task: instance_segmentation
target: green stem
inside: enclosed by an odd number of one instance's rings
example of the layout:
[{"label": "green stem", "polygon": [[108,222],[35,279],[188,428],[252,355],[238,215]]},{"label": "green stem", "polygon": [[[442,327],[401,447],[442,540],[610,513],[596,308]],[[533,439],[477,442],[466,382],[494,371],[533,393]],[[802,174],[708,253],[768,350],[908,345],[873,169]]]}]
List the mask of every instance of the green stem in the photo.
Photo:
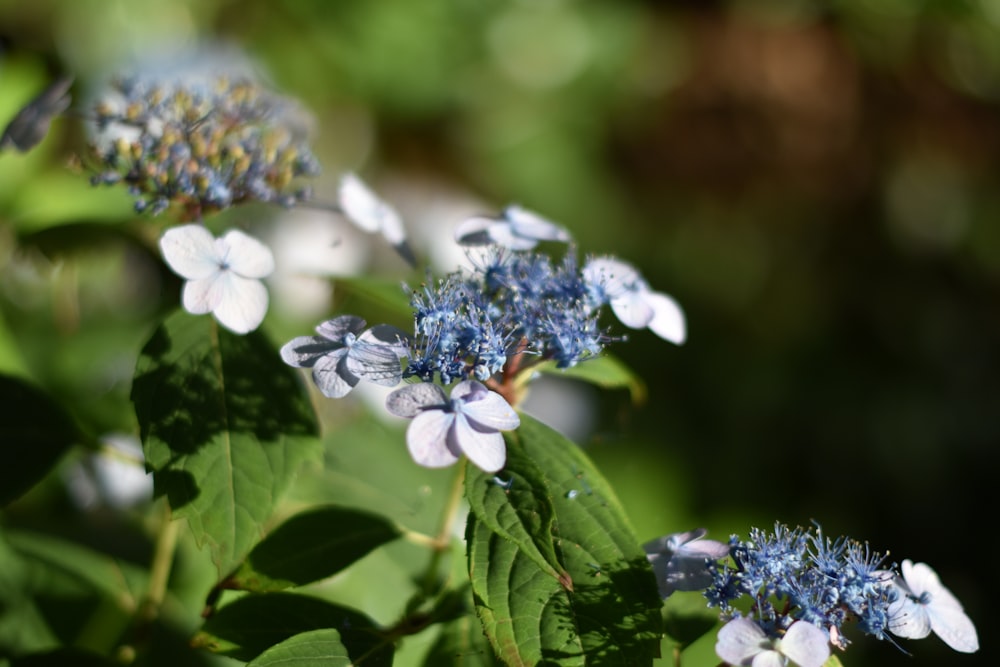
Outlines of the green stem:
[{"label": "green stem", "polygon": [[457,471],[453,479],[451,488],[444,507],[441,520],[437,534],[430,543],[433,550],[423,581],[423,589],[426,594],[430,594],[433,590],[437,571],[444,553],[448,550],[451,544],[451,531],[458,513],[461,499],[463,494],[466,468],[466,461],[462,460],[457,467]]},{"label": "green stem", "polygon": [[147,593],[139,608],[138,619],[140,625],[147,625],[153,622],[158,616],[166,594],[176,546],[179,527],[178,522],[173,520],[169,506],[164,502],[162,521],[155,546],[152,562],[150,568],[150,578]]}]

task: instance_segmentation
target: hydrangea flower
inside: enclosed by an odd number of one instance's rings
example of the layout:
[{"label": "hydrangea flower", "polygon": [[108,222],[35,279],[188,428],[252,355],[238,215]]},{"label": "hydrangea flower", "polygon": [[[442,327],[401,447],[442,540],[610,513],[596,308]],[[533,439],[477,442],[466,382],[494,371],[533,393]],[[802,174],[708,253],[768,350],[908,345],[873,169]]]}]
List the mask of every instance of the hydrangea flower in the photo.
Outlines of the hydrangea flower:
[{"label": "hydrangea flower", "polygon": [[900,637],[917,639],[926,637],[933,631],[950,647],[958,652],[971,653],[978,651],[979,647],[977,632],[971,620],[964,612],[961,604],[948,589],[942,585],[935,571],[924,563],[913,563],[909,560],[904,560],[901,565],[902,576],[894,578],[894,583],[900,594],[897,600],[890,605],[888,612],[888,631]]},{"label": "hydrangea flower", "polygon": [[382,386],[393,387],[402,380],[401,358],[406,356],[405,334],[397,328],[387,325],[378,325],[365,331],[366,321],[359,317],[344,314],[316,326],[317,336],[297,337],[283,346],[280,351],[283,361],[292,366],[312,369],[312,378],[323,395],[332,398],[340,398],[346,395],[363,379]]},{"label": "hydrangea flower", "polygon": [[533,212],[516,205],[512,205],[505,208],[498,217],[486,216],[472,216],[462,221],[455,230],[455,240],[462,245],[473,246],[494,244],[516,251],[529,250],[535,247],[539,241],[548,241],[569,242],[572,238],[566,229],[544,218]]},{"label": "hydrangea flower", "polygon": [[69,90],[73,82],[73,76],[63,76],[48,86],[18,112],[5,128],[0,139],[0,150],[13,148],[20,152],[26,152],[42,141],[48,132],[52,119],[67,110],[71,102]]},{"label": "hydrangea flower", "polygon": [[157,215],[173,203],[180,206],[187,220],[201,219],[205,213],[221,210],[242,202],[255,201],[291,206],[308,198],[308,190],[295,186],[296,178],[316,176],[320,167],[303,139],[306,132],[305,113],[293,102],[269,92],[246,73],[204,75],[206,65],[199,61],[197,69],[179,71],[172,76],[145,74],[119,77],[98,98],[90,114],[94,120],[94,133],[89,146],[94,185],[125,184],[136,199],[135,210]]},{"label": "hydrangea flower", "polygon": [[235,333],[244,334],[256,329],[262,322],[268,308],[268,293],[261,280],[274,271],[274,260],[270,249],[258,240],[238,230],[230,230],[217,240],[203,225],[189,224],[168,229],[161,237],[159,244],[163,257],[171,269],[187,281],[183,287],[182,302],[185,310],[193,314],[203,314],[211,312],[219,323]]},{"label": "hydrangea flower", "polygon": [[416,259],[406,240],[406,233],[398,212],[390,205],[379,198],[366,186],[362,180],[352,173],[347,173],[341,179],[338,190],[338,204],[340,209],[351,222],[367,233],[380,233],[412,267],[416,263]]},{"label": "hydrangea flower", "polygon": [[781,637],[769,637],[758,624],[747,618],[736,618],[727,623],[718,633],[715,649],[718,656],[731,665],[759,667],[782,667],[791,661],[800,667],[821,667],[830,656],[826,633],[806,621],[794,621]]},{"label": "hydrangea flower", "polygon": [[643,547],[653,568],[661,596],[666,599],[675,591],[693,591],[705,589],[713,581],[713,574],[709,564],[729,554],[729,545],[713,540],[701,540],[707,533],[707,529],[701,528],[689,532],[671,534],[646,543]]},{"label": "hydrangea flower", "polygon": [[416,464],[431,468],[445,467],[458,461],[463,454],[474,464],[486,472],[498,472],[506,463],[506,447],[500,431],[517,429],[520,422],[518,415],[502,397],[475,380],[465,380],[455,385],[449,398],[438,385],[427,383],[410,384],[396,390],[387,397],[386,407],[392,414],[413,420],[407,430],[406,438],[409,451]]},{"label": "hydrangea flower", "polygon": [[594,307],[607,303],[620,321],[627,326],[635,329],[648,328],[661,338],[679,345],[684,343],[686,336],[686,322],[683,311],[674,299],[665,294],[653,291],[635,268],[625,262],[609,257],[597,257],[587,262],[583,269],[583,276],[591,291],[591,301]]}]

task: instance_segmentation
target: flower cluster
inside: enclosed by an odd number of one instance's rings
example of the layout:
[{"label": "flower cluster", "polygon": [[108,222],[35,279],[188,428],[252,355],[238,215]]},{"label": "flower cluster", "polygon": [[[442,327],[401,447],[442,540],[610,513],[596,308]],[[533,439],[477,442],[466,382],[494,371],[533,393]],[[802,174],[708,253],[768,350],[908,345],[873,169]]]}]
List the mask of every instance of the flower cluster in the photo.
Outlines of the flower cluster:
[{"label": "flower cluster", "polygon": [[[387,409],[395,415],[413,419],[406,436],[414,461],[428,467],[448,466],[464,454],[477,466],[492,473],[503,468],[506,453],[500,431],[517,428],[519,420],[512,407],[514,379],[538,363],[550,360],[560,369],[597,357],[607,343],[617,340],[598,324],[602,306],[609,305],[629,327],[645,327],[658,318],[670,321],[668,340],[683,342],[684,320],[680,308],[668,296],[653,292],[633,267],[610,257],[593,259],[581,269],[571,251],[557,261],[533,249],[541,241],[569,242],[569,234],[561,227],[519,207],[508,207],[499,217],[477,216],[460,223],[455,240],[465,245],[487,247],[473,258],[472,271],[456,271],[419,289],[408,289],[414,314],[414,331],[411,337],[383,325],[365,331],[363,319],[342,315],[318,326],[319,337],[298,337],[284,346],[281,356],[290,365],[313,369],[313,379],[325,396],[342,397],[363,379],[390,387],[409,377],[423,381],[400,388],[387,397]],[[362,203],[372,198],[348,180],[345,187]],[[446,386],[456,383],[449,398],[436,382]],[[358,208],[369,211],[387,210],[369,203]]]},{"label": "flower cluster", "polygon": [[304,142],[300,111],[292,102],[268,92],[249,78],[220,76],[209,79],[200,78],[164,80],[135,76],[118,78],[93,106],[92,115],[95,131],[90,147],[96,173],[92,178],[94,185],[125,183],[136,200],[136,210],[159,214],[174,202],[182,207],[187,219],[200,219],[203,214],[250,200],[291,206],[307,198],[308,191],[295,188],[294,181],[298,176],[311,177],[319,173],[318,163]]},{"label": "flower cluster", "polygon": [[[903,561],[900,575],[884,564],[885,556],[872,551],[868,545],[843,537],[831,541],[818,530],[792,529],[777,523],[773,532],[752,528],[749,541],[731,537],[728,546],[709,540],[701,541],[705,530],[667,536],[644,545],[664,598],[676,590],[703,590],[709,606],[718,607],[727,623],[719,632],[715,652],[730,665],[785,664],[790,660],[802,667],[820,667],[829,657],[830,645],[845,650],[849,643],[842,631],[845,622],[854,620],[861,631],[880,639],[925,637],[933,632],[958,652],[973,652],[979,649],[975,627],[953,595],[943,586],[930,566]],[[741,601],[749,601],[749,612],[736,607]],[[733,564],[719,560],[728,555]]]}]

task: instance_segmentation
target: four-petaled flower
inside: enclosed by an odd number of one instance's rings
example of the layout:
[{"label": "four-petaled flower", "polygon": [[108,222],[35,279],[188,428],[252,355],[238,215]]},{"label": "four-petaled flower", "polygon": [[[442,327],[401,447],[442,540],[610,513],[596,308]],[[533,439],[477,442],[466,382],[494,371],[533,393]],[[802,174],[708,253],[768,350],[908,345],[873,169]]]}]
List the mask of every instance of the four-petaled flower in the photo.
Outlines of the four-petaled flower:
[{"label": "four-petaled flower", "polygon": [[261,280],[274,271],[274,260],[270,249],[259,241],[238,230],[230,230],[217,240],[203,225],[191,224],[168,229],[160,239],[159,244],[165,261],[174,272],[187,280],[183,288],[182,301],[184,308],[192,314],[212,313],[220,324],[238,334],[245,334],[257,328],[261,323],[268,308],[268,293]]},{"label": "four-petaled flower", "polygon": [[473,246],[493,244],[517,251],[529,250],[535,247],[539,241],[549,241],[568,242],[572,239],[566,229],[520,206],[512,205],[505,208],[498,217],[477,215],[467,218],[460,223],[455,231],[455,241],[462,245]]},{"label": "four-petaled flower", "polygon": [[449,399],[438,385],[428,383],[408,384],[387,396],[386,406],[390,413],[413,420],[407,430],[406,438],[409,451],[415,462],[426,467],[443,467],[453,464],[464,454],[477,466],[487,472],[498,472],[506,463],[506,447],[500,431],[517,429],[520,422],[518,415],[502,397],[475,380],[466,380],[454,385]]},{"label": "four-petaled flower", "polygon": [[678,303],[668,295],[653,291],[635,268],[621,260],[605,257],[598,257],[590,260],[583,268],[583,275],[592,293],[592,301],[596,307],[607,302],[619,320],[628,327],[638,329],[647,327],[661,338],[679,345],[686,340],[686,322],[684,314]]},{"label": "four-petaled flower", "polygon": [[935,571],[924,563],[913,563],[909,560],[904,560],[901,565],[902,576],[894,578],[893,585],[899,590],[899,596],[889,607],[889,613],[888,630],[899,637],[918,639],[926,637],[933,631],[950,647],[958,652],[971,653],[978,651],[979,646],[977,632],[970,618],[964,613],[962,605],[947,588],[942,585]]},{"label": "four-petaled flower", "polygon": [[708,533],[703,527],[689,532],[671,534],[646,543],[643,547],[652,566],[656,577],[661,597],[667,598],[675,591],[695,591],[707,588],[713,582],[713,575],[710,569],[710,563],[729,554],[729,545],[717,541],[700,539]]},{"label": "four-petaled flower", "polygon": [[363,379],[382,386],[393,387],[402,380],[401,358],[407,355],[406,336],[402,331],[389,325],[377,325],[364,332],[366,322],[360,317],[345,315],[323,322],[315,328],[319,336],[298,337],[281,347],[282,360],[294,367],[312,368],[312,376],[318,388],[326,397],[337,398],[345,396]]},{"label": "four-petaled flower", "polygon": [[781,638],[770,638],[758,624],[748,618],[743,617],[732,620],[719,630],[715,647],[716,653],[721,659],[732,665],[758,667],[783,667],[790,660],[801,667],[821,667],[827,660],[830,654],[827,633],[806,621],[793,622]]}]

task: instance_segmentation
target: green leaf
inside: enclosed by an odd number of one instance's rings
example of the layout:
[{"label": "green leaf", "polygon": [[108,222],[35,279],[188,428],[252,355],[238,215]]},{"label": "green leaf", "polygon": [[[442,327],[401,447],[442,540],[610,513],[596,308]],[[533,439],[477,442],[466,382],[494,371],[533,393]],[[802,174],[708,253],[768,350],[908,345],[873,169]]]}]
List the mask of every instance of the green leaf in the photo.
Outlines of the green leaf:
[{"label": "green leaf", "polygon": [[359,612],[316,598],[288,593],[265,593],[245,596],[223,607],[205,622],[202,630],[192,639],[192,644],[244,661],[253,660],[267,649],[301,633],[324,629],[336,629],[354,664],[366,667],[387,667],[392,664],[394,645],[380,635],[373,621]]},{"label": "green leaf", "polygon": [[823,665],[823,667],[842,667],[842,663],[839,658],[836,654],[831,654],[827,661]]},{"label": "green leaf", "polygon": [[566,369],[558,369],[553,361],[545,362],[532,369],[558,377],[564,377],[580,380],[607,389],[626,389],[630,392],[633,402],[638,404],[644,402],[646,397],[646,387],[642,380],[628,367],[615,357],[605,353],[602,356],[584,361]]},{"label": "green leaf", "polygon": [[471,511],[493,532],[512,542],[541,569],[556,578],[565,575],[564,569],[557,555],[553,535],[555,513],[543,473],[519,448],[508,447],[506,468],[498,475],[484,472],[471,464],[467,465],[466,492]]},{"label": "green leaf", "polygon": [[255,659],[249,663],[249,667],[279,667],[285,665],[293,665],[297,667],[348,667],[353,664],[346,649],[341,642],[339,632],[334,629],[319,629],[298,634],[268,649]]},{"label": "green leaf", "polygon": [[230,587],[260,592],[281,590],[293,586],[301,585],[333,575],[380,546],[399,537],[400,533],[393,523],[380,516],[359,510],[332,506],[308,510],[290,518],[271,533],[253,549],[244,563],[226,583]]},{"label": "green leaf", "polygon": [[279,497],[287,489],[301,463],[320,454],[316,420],[299,376],[281,361],[275,346],[259,331],[240,337],[217,326],[210,317],[192,317],[181,311],[165,320],[144,347],[138,362],[132,392],[148,467],[152,468],[156,495],[166,495],[177,518],[186,518],[199,545],[208,547],[221,576],[232,571],[261,537],[263,522],[269,517]]},{"label": "green leaf", "polygon": [[22,380],[8,376],[0,376],[0,402],[4,407],[4,417],[0,424],[0,439],[4,446],[4,463],[0,468],[0,507],[19,497],[44,477],[60,458],[79,438],[76,428],[69,416],[43,392]]},{"label": "green leaf", "polygon": [[424,667],[496,667],[498,664],[494,656],[493,651],[483,634],[482,625],[470,614],[442,626],[440,634],[425,656],[423,663]]},{"label": "green leaf", "polygon": [[521,472],[510,468],[530,459],[544,474],[545,485],[555,511],[553,534],[559,558],[570,578],[563,583],[551,577],[519,544],[493,531],[479,515],[471,513],[467,533],[469,565],[477,611],[497,655],[507,665],[610,665],[634,667],[651,664],[657,653],[661,633],[660,600],[652,570],[610,486],[576,445],[532,418],[522,415],[520,428],[507,437],[510,464],[500,475]]}]

